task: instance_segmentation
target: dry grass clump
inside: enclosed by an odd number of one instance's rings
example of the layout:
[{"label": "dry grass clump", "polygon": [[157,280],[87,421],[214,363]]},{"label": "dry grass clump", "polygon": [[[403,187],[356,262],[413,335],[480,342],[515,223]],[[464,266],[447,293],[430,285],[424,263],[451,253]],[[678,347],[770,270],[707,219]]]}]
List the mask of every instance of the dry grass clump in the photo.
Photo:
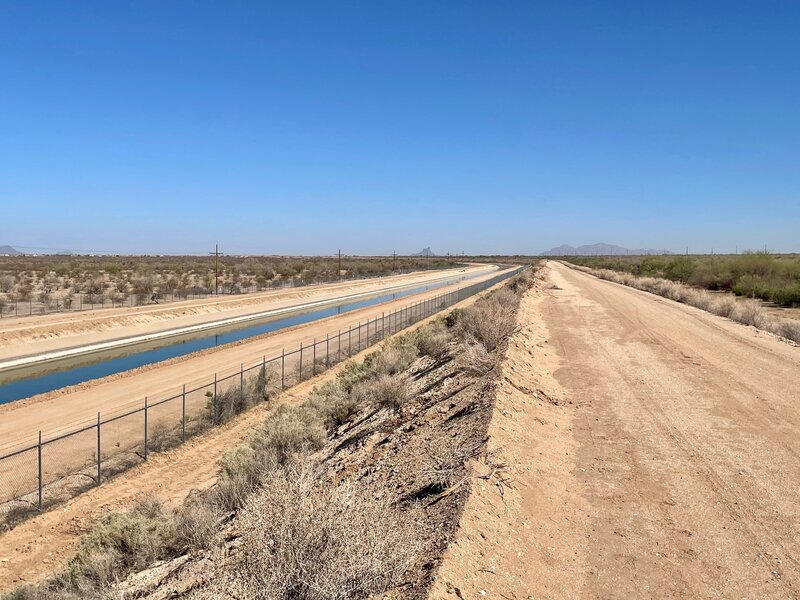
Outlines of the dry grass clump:
[{"label": "dry grass clump", "polygon": [[513,331],[516,322],[515,313],[516,304],[512,299],[513,293],[509,291],[503,294],[497,293],[486,297],[460,312],[455,327],[455,334],[463,340],[470,338],[477,340],[489,351],[495,349],[503,339]]},{"label": "dry grass clump", "polygon": [[334,432],[357,412],[360,405],[351,392],[347,390],[341,380],[336,380],[325,383],[321,386],[314,388],[306,401],[306,405],[313,409],[321,418],[329,432]]},{"label": "dry grass clump", "polygon": [[417,330],[414,334],[414,339],[419,355],[424,356],[428,356],[436,360],[441,359],[447,352],[450,339],[450,334],[444,323],[440,321],[436,321],[427,327],[423,327]]},{"label": "dry grass clump", "polygon": [[410,397],[410,388],[411,384],[408,378],[396,375],[381,374],[376,377],[361,382],[353,388],[352,395],[359,404],[369,404],[399,412],[408,401]]},{"label": "dry grass clump", "polygon": [[365,361],[370,371],[370,375],[395,375],[408,369],[417,357],[418,355],[417,347],[412,337],[408,335],[403,335],[387,343],[382,350],[369,356]]},{"label": "dry grass clump", "polygon": [[180,552],[187,550],[200,550],[208,547],[216,535],[220,521],[223,516],[222,506],[215,502],[210,502],[201,494],[194,492],[187,497],[180,509],[175,512],[174,519],[174,530],[172,542],[172,546]]},{"label": "dry grass clump", "polygon": [[240,520],[242,539],[232,572],[235,580],[222,584],[239,599],[284,600],[290,598],[309,600],[331,600],[343,598],[363,598],[384,592],[417,560],[420,550],[418,536],[410,535],[412,514],[404,513],[384,499],[371,496],[349,483],[336,486],[320,485],[322,473],[317,466],[308,462],[283,466],[276,471],[247,505]]},{"label": "dry grass clump", "polygon": [[3,596],[4,600],[66,600],[104,597],[103,591],[128,572],[144,568],[153,562],[172,554],[178,540],[172,513],[166,510],[160,502],[151,497],[142,501],[130,510],[110,514],[99,521],[90,532],[82,537],[77,553],[60,573],[51,580],[39,586],[25,586]]},{"label": "dry grass clump", "polygon": [[456,483],[465,463],[474,453],[476,448],[470,444],[464,432],[454,436],[442,435],[439,439],[431,441],[426,448],[427,456],[424,462],[424,466],[419,473],[419,479],[427,485],[432,486],[439,491],[446,489]]},{"label": "dry grass clump", "polygon": [[259,402],[270,400],[279,389],[279,379],[277,371],[273,364],[260,368],[256,376],[247,378],[240,382],[235,380],[232,385],[215,396],[209,392],[207,405],[208,415],[212,423],[218,424],[226,422]]},{"label": "dry grass clump", "polygon": [[412,334],[400,336],[389,341],[381,350],[368,354],[363,361],[359,363],[351,362],[346,365],[337,378],[347,391],[350,391],[360,382],[382,375],[395,375],[407,370],[418,356],[418,350]]},{"label": "dry grass clump", "polygon": [[470,374],[478,376],[486,374],[493,368],[495,360],[483,344],[470,336],[460,344],[460,350],[457,359],[457,363],[461,369]]}]

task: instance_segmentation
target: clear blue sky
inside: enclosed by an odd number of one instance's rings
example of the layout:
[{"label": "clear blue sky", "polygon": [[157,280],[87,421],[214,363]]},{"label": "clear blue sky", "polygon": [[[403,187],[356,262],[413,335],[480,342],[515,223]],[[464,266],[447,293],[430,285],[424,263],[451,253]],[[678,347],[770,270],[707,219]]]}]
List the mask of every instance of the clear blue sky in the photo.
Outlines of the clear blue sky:
[{"label": "clear blue sky", "polygon": [[601,241],[635,247],[725,251],[748,246],[800,251],[800,1],[743,2],[316,2],[0,2],[0,244],[122,251],[203,252],[219,241],[227,251],[247,253],[369,253],[412,252],[430,244],[435,252],[532,253],[563,243],[576,245]]}]

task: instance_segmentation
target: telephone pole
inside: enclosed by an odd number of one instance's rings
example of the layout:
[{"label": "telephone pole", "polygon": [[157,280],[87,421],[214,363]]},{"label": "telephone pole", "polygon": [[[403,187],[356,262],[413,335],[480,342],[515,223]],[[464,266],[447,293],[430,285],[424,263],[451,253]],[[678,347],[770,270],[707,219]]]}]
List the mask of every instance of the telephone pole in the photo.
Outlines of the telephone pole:
[{"label": "telephone pole", "polygon": [[342,269],[341,268],[341,260],[342,256],[341,249],[338,249],[337,255],[338,257],[338,271],[339,279],[341,279],[341,273]]},{"label": "telephone pole", "polygon": [[219,278],[219,257],[225,254],[219,253],[219,246],[218,242],[215,246],[215,251],[208,254],[214,255],[215,259],[215,285],[214,294],[217,295],[219,290],[218,280]]},{"label": "telephone pole", "polygon": [[393,271],[397,270],[396,269],[396,258],[397,256],[396,251],[393,251]]}]

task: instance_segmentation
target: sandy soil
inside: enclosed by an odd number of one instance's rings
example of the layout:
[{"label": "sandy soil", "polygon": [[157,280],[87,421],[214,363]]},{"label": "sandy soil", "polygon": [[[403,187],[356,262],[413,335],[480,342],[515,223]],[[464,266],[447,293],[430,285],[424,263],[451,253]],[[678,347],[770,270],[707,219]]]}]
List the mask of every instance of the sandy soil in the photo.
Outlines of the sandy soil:
[{"label": "sandy soil", "polygon": [[506,467],[512,487],[501,496],[496,488],[476,486],[462,518],[462,526],[441,569],[433,598],[800,598],[800,508],[796,502],[800,475],[800,349],[784,340],[689,307],[548,263],[545,296],[525,298],[522,327],[512,340],[505,368],[506,379],[490,429],[490,444]]},{"label": "sandy soil", "polygon": [[[216,481],[218,461],[225,452],[239,444],[274,408],[274,402],[257,406],[226,424],[190,440],[186,444],[165,453],[153,454],[149,461],[71,500],[51,511],[44,513],[21,524],[9,532],[0,534],[0,593],[22,583],[41,580],[58,569],[75,552],[80,536],[89,530],[96,520],[109,513],[131,505],[148,494],[155,494],[168,504],[175,505],[182,501],[191,490],[208,488]],[[288,390],[279,399],[279,403],[290,403],[302,401],[313,387],[336,376],[347,363],[341,363],[322,374]],[[467,307],[487,292],[483,292],[458,303],[458,307]],[[353,358],[360,359],[378,346],[373,346]],[[410,331],[437,317],[432,317],[405,330]]]},{"label": "sandy soil", "polygon": [[125,338],[130,336],[148,334],[176,328],[197,325],[232,317],[236,317],[313,301],[334,298],[353,293],[377,291],[390,286],[430,282],[455,275],[482,272],[493,267],[482,265],[444,271],[420,272],[402,275],[304,287],[235,296],[222,296],[168,304],[37,316],[0,321],[0,361]]}]

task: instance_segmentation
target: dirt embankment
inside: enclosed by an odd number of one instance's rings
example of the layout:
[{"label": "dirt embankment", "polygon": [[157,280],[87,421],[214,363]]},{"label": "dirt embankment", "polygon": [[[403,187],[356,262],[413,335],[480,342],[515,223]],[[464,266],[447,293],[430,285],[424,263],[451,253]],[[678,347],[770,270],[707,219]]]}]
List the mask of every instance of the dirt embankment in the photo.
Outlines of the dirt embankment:
[{"label": "dirt embankment", "polygon": [[[407,378],[411,399],[398,410],[365,406],[336,431],[318,454],[325,468],[327,484],[352,482],[376,497],[411,507],[424,506],[424,519],[415,522],[420,529],[411,539],[421,551],[398,585],[394,597],[424,597],[436,565],[447,544],[473,478],[464,468],[464,460],[469,456],[484,464],[483,481],[502,481],[482,449],[494,399],[495,375],[470,372],[459,356],[463,352],[458,339],[452,338],[443,354],[422,354],[401,377]],[[0,590],[27,581],[37,581],[57,570],[75,550],[79,538],[102,516],[131,505],[146,494],[156,493],[170,505],[179,505],[192,489],[207,489],[217,482],[219,457],[242,441],[265,416],[273,414],[274,406],[262,405],[217,430],[207,433],[172,451],[151,457],[151,461],[67,503],[63,509],[36,517],[0,537],[0,544],[9,551],[0,557]],[[216,580],[226,573],[227,557],[236,546],[235,523],[220,533],[220,544],[206,554],[180,557],[127,581],[127,591],[141,597],[159,598],[176,590],[183,594],[194,588],[200,598]],[[313,386],[334,379],[351,360],[294,389],[281,399],[280,405],[293,405],[305,399]],[[474,304],[484,293],[458,304],[460,309]],[[496,350],[490,361],[494,363],[502,350]],[[488,366],[480,360],[477,368],[484,369]],[[362,359],[366,351],[352,360]]]},{"label": "dirt embankment", "polygon": [[800,512],[795,500],[800,478],[800,349],[780,338],[676,302],[588,276],[554,263],[548,263],[546,286],[540,298],[535,291],[522,302],[520,330],[511,340],[487,444],[507,466],[511,487],[502,494],[491,486],[477,486],[468,502],[457,533],[440,570],[432,598],[800,598]]}]

